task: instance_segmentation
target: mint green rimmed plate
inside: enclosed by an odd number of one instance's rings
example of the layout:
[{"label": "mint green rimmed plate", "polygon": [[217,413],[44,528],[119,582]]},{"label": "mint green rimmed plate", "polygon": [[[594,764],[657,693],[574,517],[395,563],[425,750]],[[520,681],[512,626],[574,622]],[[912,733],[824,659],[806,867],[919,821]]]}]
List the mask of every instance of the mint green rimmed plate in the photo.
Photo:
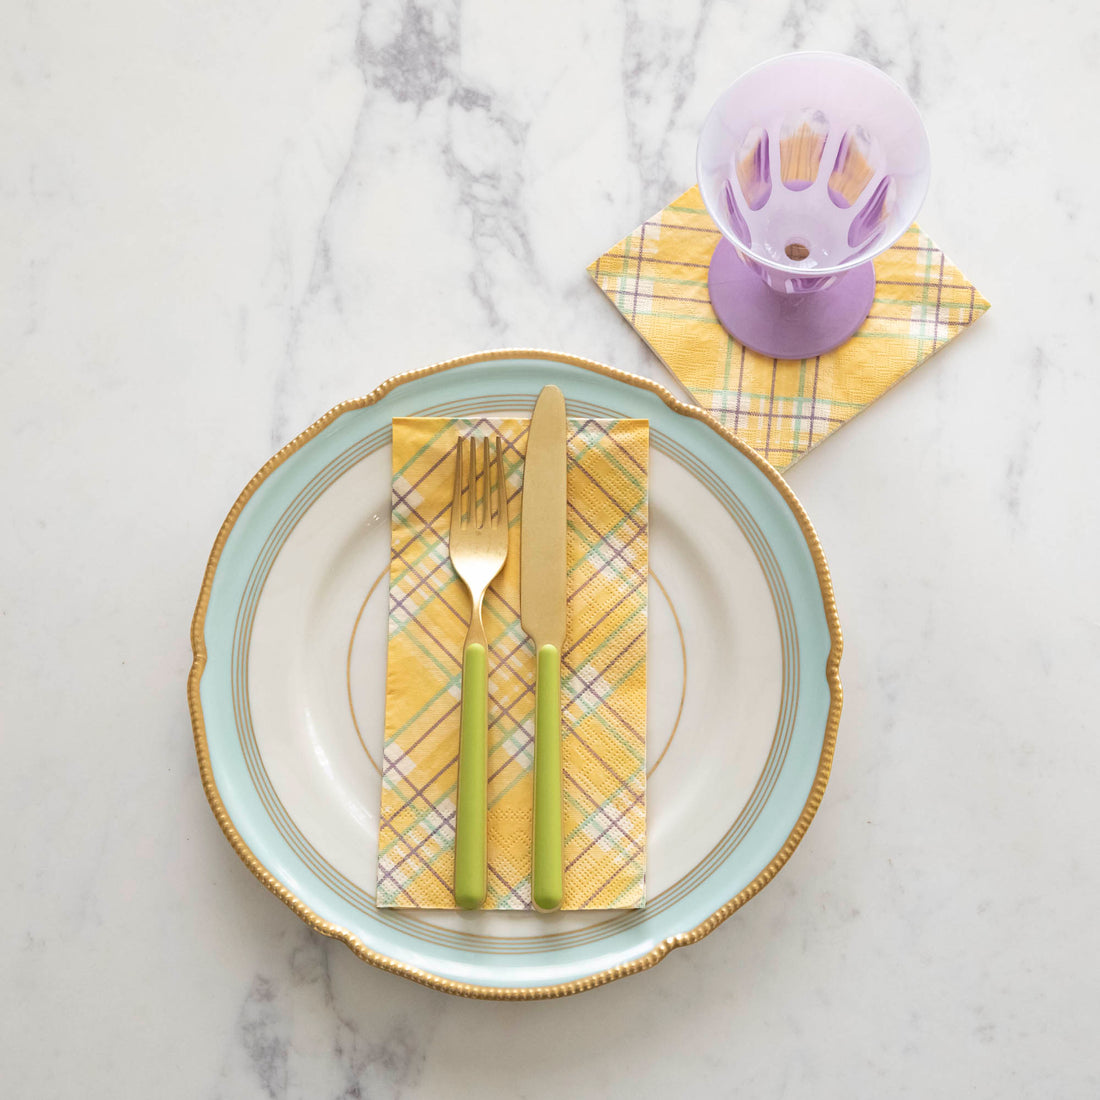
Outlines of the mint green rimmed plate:
[{"label": "mint green rimmed plate", "polygon": [[[818,807],[828,778],[841,706],[841,638],[827,566],[810,522],[781,475],[699,408],[685,405],[654,383],[592,362],[547,352],[510,350],[467,357],[394,378],[364,398],[337,406],[275,455],[243,490],[219,533],[208,564],[192,627],[194,662],[187,687],[202,780],[217,821],[248,868],[313,928],[343,941],[374,965],[448,992],[495,999],[568,995],[650,967],[674,948],[700,940],[770,881],[796,847]],[[384,687],[389,537],[391,418],[399,416],[528,415],[542,385],[561,387],[571,416],[648,417],[651,426],[647,902],[643,910],[548,914],[377,909],[374,904]]]}]

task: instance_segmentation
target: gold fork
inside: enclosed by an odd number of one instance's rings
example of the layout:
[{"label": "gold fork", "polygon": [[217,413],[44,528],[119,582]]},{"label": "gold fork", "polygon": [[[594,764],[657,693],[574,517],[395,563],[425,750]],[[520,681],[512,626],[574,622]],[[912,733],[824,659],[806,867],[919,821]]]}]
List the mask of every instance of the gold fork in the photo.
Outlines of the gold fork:
[{"label": "gold fork", "polygon": [[454,493],[449,536],[450,557],[455,570],[469,592],[472,608],[463,656],[454,885],[455,902],[464,910],[481,907],[487,892],[486,848],[487,810],[487,644],[482,618],[482,606],[487,587],[502,569],[508,552],[508,498],[503,466],[501,438],[495,436],[495,462],[491,460],[489,438],[483,438],[481,472],[477,468],[477,443],[470,437],[468,466],[463,462],[464,440],[456,446]]}]

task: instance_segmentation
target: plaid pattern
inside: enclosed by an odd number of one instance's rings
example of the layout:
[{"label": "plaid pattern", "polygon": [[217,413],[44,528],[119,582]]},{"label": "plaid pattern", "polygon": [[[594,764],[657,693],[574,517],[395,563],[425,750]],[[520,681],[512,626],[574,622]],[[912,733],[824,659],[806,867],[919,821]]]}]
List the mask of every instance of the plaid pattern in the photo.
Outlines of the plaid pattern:
[{"label": "plaid pattern", "polygon": [[774,360],[745,349],[723,330],[711,308],[707,283],[709,261],[720,235],[694,186],[589,266],[589,273],[621,313],[704,408],[781,470],[791,465],[962,331],[990,306],[917,226],[910,227],[897,244],[876,259],[877,293],[869,316],[855,336],[831,353],[801,361]]},{"label": "plaid pattern", "polygon": [[[385,739],[380,821],[377,901],[380,906],[455,908],[452,891],[461,687],[461,655],[471,602],[449,559],[448,540],[456,439],[498,430],[504,440],[511,522],[508,560],[486,599],[483,616],[489,644],[488,908],[530,909],[530,870],[535,654],[519,623],[519,569],[523,463],[528,421],[407,418],[393,421],[393,495]],[[563,909],[637,908],[644,906],[646,645],[648,564],[648,422],[637,420],[569,422],[568,463],[569,525],[567,547],[568,629],[562,656],[562,734],[565,872]]]}]

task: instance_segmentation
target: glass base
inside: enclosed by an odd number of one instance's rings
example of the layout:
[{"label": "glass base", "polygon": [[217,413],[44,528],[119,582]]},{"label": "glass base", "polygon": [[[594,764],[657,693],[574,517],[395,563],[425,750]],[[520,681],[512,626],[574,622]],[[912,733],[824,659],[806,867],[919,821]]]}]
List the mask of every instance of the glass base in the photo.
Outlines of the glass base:
[{"label": "glass base", "polygon": [[842,344],[858,330],[869,313],[874,298],[875,276],[873,262],[868,262],[845,273],[830,288],[799,294],[784,294],[773,290],[741,260],[732,244],[723,238],[716,248],[710,263],[708,281],[712,306],[721,324],[734,339],[752,350],[771,358],[796,360],[817,356]]}]

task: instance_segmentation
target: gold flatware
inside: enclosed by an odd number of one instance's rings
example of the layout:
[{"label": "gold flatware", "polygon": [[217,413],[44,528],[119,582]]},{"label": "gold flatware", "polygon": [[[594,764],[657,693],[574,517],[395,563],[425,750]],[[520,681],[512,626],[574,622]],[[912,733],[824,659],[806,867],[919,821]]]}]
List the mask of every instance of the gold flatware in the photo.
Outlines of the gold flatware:
[{"label": "gold flatware", "polygon": [[557,386],[545,386],[540,393],[530,423],[524,467],[521,527],[520,598],[522,627],[534,642],[537,656],[532,869],[532,900],[537,909],[547,911],[560,907],[563,891],[561,746],[560,717],[561,676],[560,663],[566,628],[566,532],[567,528],[566,451],[567,424],[564,398]]},{"label": "gold flatware", "polygon": [[463,462],[464,439],[456,446],[454,490],[449,537],[450,558],[471,599],[471,615],[463,651],[463,659],[454,882],[455,902],[463,909],[479,908],[484,902],[487,890],[486,836],[487,822],[487,646],[481,609],[487,588],[504,566],[508,549],[508,497],[503,465],[501,438],[495,436],[495,462],[491,455],[489,438],[482,438],[482,463],[478,472],[478,444],[470,437],[467,464]]}]

